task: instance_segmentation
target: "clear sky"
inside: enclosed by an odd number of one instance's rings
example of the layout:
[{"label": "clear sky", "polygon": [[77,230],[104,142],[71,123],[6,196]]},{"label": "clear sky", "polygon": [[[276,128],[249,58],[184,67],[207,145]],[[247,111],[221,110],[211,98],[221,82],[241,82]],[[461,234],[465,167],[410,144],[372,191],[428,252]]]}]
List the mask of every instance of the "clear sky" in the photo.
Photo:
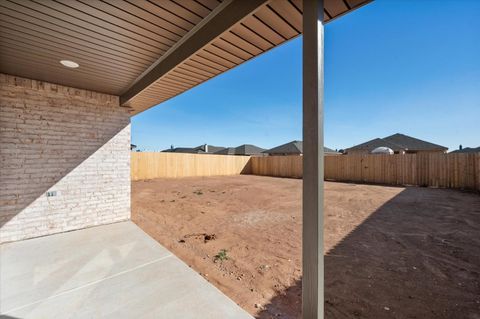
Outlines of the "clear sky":
[{"label": "clear sky", "polygon": [[[480,0],[377,0],[372,3],[325,26],[325,145],[334,149],[346,148],[376,137],[384,137],[398,132],[456,149],[460,145],[474,147],[480,146]],[[160,150],[174,146],[196,146],[205,143],[222,146],[236,146],[246,143],[268,148],[293,140],[302,138],[302,76],[301,61],[302,39],[299,37],[180,95],[132,118],[132,143],[144,150]]]}]

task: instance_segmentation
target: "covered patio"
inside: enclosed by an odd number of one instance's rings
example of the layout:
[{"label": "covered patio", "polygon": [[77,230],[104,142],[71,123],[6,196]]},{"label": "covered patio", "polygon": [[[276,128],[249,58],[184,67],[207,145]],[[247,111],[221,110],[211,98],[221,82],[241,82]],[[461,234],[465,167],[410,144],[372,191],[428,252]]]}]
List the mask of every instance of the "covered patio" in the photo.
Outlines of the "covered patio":
[{"label": "covered patio", "polygon": [[247,314],[128,221],[130,216],[130,117],[186,91],[303,33],[303,139],[304,143],[303,216],[303,318],[323,318],[323,24],[365,5],[369,0],[280,0],[96,1],[34,1],[8,0],[0,2],[1,44],[0,59],[1,185],[0,194],[1,289],[1,315],[22,318],[53,317],[150,317],[205,318],[248,318]]},{"label": "covered patio", "polygon": [[213,318],[233,318],[244,319],[252,317],[194,271],[131,222],[127,221],[33,239],[5,244],[1,246],[0,274],[1,280],[0,288],[2,292],[0,301],[2,318],[186,318]]}]

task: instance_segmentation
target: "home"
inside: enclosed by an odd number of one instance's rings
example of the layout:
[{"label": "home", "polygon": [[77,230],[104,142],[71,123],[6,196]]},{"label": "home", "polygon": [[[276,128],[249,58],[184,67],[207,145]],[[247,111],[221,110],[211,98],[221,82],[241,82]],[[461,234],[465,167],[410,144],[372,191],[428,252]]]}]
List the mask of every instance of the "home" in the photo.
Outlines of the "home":
[{"label": "home", "polygon": [[447,153],[448,148],[443,146],[422,140],[399,133],[397,133],[384,138],[376,138],[366,142],[345,149],[345,154],[352,155],[370,154],[375,149],[381,147],[386,147],[391,149],[396,154],[402,154],[427,153]]},{"label": "home", "polygon": [[266,150],[264,149],[259,147],[251,144],[244,144],[237,147],[228,147],[215,152],[214,154],[225,155],[238,155],[255,156],[259,156],[266,155],[262,152]]},{"label": "home", "polygon": [[466,147],[465,149],[462,145],[459,145],[459,149],[451,152],[449,153],[475,153],[479,152],[480,154],[480,146],[475,148]]},{"label": "home", "polygon": [[[303,153],[303,142],[301,141],[295,140],[290,142],[289,142],[270,149],[263,152],[269,155],[302,155]],[[329,155],[341,155],[341,153],[327,147],[324,147],[324,153],[326,156]]]},{"label": "home", "polygon": [[173,146],[169,149],[163,150],[162,152],[184,153],[201,154],[212,154],[221,150],[225,149],[225,147],[215,146],[207,144],[204,144],[199,146],[190,148],[186,147],[180,147],[174,148]]}]

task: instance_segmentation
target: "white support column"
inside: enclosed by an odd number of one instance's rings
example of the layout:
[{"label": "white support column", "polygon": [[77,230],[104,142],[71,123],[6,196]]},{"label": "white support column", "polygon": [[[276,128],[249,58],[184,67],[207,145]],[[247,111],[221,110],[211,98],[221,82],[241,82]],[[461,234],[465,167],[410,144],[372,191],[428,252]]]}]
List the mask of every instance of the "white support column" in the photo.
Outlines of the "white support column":
[{"label": "white support column", "polygon": [[324,161],[323,138],[324,56],[324,38],[323,19],[324,11],[323,0],[303,0],[303,149],[304,153],[303,160],[303,246],[302,312],[303,319],[324,318],[324,269],[323,224]]}]

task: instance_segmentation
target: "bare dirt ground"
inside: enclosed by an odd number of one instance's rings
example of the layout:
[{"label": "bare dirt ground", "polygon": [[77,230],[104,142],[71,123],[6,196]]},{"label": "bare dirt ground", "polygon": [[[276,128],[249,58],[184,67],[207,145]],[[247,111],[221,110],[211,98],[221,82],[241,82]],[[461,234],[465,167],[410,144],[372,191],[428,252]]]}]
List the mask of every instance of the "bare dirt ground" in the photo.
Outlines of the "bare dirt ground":
[{"label": "bare dirt ground", "polygon": [[[326,182],[325,195],[325,306],[327,318],[457,318],[480,319],[480,198],[478,194],[442,189],[389,187]],[[229,177],[166,179],[132,182],[132,218],[140,227],[183,260],[242,307],[258,318],[300,318],[301,307],[301,180],[242,175]],[[218,252],[226,249],[226,257]]]}]

